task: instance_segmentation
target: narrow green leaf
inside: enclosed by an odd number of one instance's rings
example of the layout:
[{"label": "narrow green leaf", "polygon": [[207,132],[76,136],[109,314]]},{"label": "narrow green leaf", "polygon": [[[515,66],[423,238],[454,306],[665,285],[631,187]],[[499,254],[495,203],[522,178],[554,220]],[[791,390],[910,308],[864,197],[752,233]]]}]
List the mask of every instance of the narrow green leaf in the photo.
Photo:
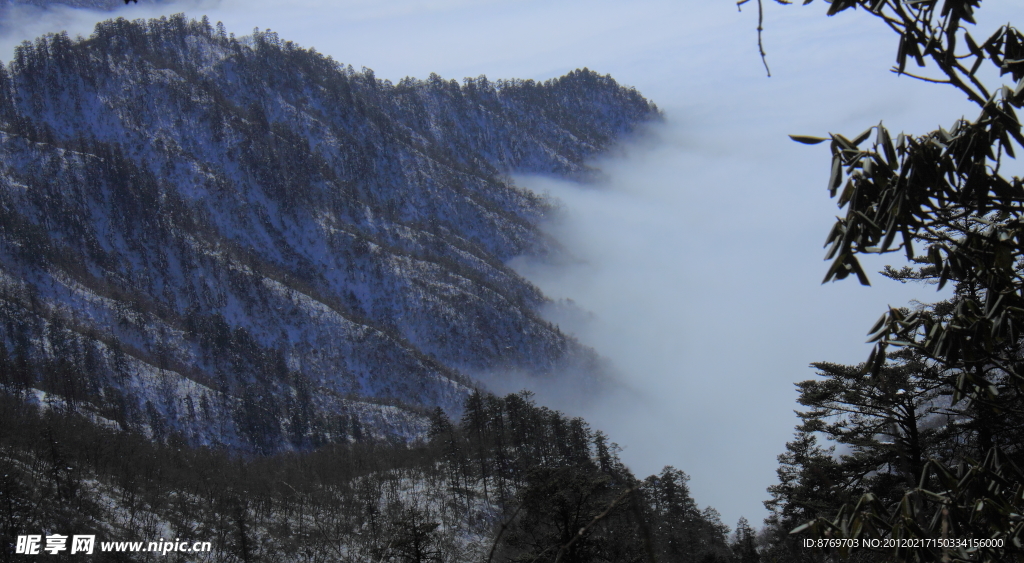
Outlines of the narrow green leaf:
[{"label": "narrow green leaf", "polygon": [[837,155],[832,158],[832,166],[828,188],[830,193],[830,197],[835,197],[837,189],[841,183],[842,179],[842,162],[840,157]]},{"label": "narrow green leaf", "polygon": [[874,128],[874,125],[865,130],[852,141],[852,143],[855,147],[857,146],[869,137],[871,132]]},{"label": "narrow green leaf", "polygon": [[872,335],[880,331],[885,324],[888,318],[888,314],[883,314],[869,331],[868,334]]},{"label": "narrow green leaf", "polygon": [[807,522],[809,523],[805,523],[790,531],[789,534],[796,534],[804,531],[811,527],[811,523]]},{"label": "narrow green leaf", "polygon": [[794,135],[789,135],[790,138],[795,141],[803,144],[812,145],[816,145],[828,140],[827,138],[816,137],[812,136]]},{"label": "narrow green leaf", "polygon": [[897,155],[891,138],[887,130],[880,123],[878,126],[878,131],[879,143],[882,147],[889,167],[894,169],[897,165]]},{"label": "narrow green leaf", "polygon": [[871,285],[866,275],[858,261],[855,257],[851,255],[848,263],[852,268],[854,273],[856,274],[861,285],[867,286]]}]

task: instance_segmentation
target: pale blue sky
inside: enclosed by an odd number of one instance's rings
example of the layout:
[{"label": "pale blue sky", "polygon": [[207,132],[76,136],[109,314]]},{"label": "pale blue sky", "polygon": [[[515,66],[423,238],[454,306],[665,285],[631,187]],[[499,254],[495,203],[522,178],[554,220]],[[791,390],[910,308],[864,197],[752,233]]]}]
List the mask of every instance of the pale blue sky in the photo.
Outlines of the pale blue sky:
[{"label": "pale blue sky", "polygon": [[[575,261],[559,267],[517,262],[517,266],[554,298],[570,298],[594,316],[587,326],[563,325],[612,360],[634,395],[591,406],[584,415],[624,447],[623,458],[641,477],[671,464],[692,475],[691,488],[699,504],[716,506],[731,527],[742,514],[756,524],[764,517],[765,488],[775,482],[775,461],[796,424],[793,382],[813,377],[811,361],[858,362],[866,358],[865,332],[888,304],[903,305],[910,299],[934,300],[928,288],[900,286],[873,275],[874,288],[860,288],[853,280],[820,286],[826,268],[821,245],[838,211],[824,189],[829,167],[828,146],[807,147],[788,141],[787,134],[857,133],[883,119],[891,129],[922,133],[976,112],[952,89],[890,74],[897,39],[863,12],[825,18],[825,3],[785,7],[766,1],[765,43],[774,77],[767,79],[757,53],[755,4],[738,13],[732,0],[707,2],[579,0],[311,1],[299,3],[231,0],[152,5],[143,0],[116,12],[131,19],[178,12],[222,22],[238,36],[261,27],[355,67],[371,67],[379,78],[425,77],[432,72],[455,79],[483,74],[491,78],[551,78],[584,65],[636,88],[666,111],[667,123],[601,161],[609,180],[596,188],[584,189],[543,179],[520,178],[521,183],[561,198],[565,213],[547,228],[565,244]],[[94,23],[110,14],[62,9],[26,12],[5,23],[0,52],[9,61],[14,44],[50,30],[88,35]],[[1016,1],[988,1],[980,12],[982,28],[1009,20]]]}]

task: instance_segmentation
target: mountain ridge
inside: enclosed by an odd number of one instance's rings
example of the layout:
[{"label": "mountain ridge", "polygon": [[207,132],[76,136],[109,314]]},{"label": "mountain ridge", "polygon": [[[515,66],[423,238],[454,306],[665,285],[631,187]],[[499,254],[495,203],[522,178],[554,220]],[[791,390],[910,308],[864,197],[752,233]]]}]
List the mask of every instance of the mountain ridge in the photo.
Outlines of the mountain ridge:
[{"label": "mountain ridge", "polygon": [[352,439],[423,436],[428,409],[439,405],[456,415],[481,370],[512,369],[550,378],[567,371],[594,372],[598,356],[543,319],[537,311],[547,298],[505,264],[513,257],[552,249],[537,226],[551,203],[511,183],[510,172],[542,173],[581,178],[592,174],[585,161],[660,113],[637,92],[585,68],[550,81],[407,79],[391,83],[259,30],[246,39],[227,35],[222,25],[175,16],[147,21],[112,20],[98,24],[92,36],[78,41],[58,33],[21,46],[0,77],[0,335],[5,389],[78,410],[163,441],[176,434],[188,442],[264,453]]}]

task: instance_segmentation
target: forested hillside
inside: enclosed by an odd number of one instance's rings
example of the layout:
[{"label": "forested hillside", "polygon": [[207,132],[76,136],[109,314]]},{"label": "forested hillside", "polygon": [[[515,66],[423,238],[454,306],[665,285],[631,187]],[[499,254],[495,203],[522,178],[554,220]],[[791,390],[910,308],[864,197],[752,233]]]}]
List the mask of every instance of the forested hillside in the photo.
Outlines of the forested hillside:
[{"label": "forested hillside", "polygon": [[[107,21],[84,41],[57,34],[23,44],[0,74],[0,517],[3,562],[16,560],[14,538],[28,534],[95,534],[102,550],[95,560],[437,562],[518,561],[736,561],[717,512],[692,501],[684,472],[668,467],[661,474],[638,480],[617,458],[618,447],[582,420],[536,405],[528,391],[499,398],[477,388],[476,374],[510,372],[560,380],[580,388],[601,383],[598,357],[537,314],[546,297],[504,264],[514,257],[554,250],[538,226],[553,204],[513,184],[508,175],[517,171],[588,179],[587,160],[660,114],[643,96],[585,68],[550,81],[406,79],[394,84],[263,32],[237,39],[221,27],[179,16],[148,21]],[[211,543],[211,552],[154,554],[147,544],[162,538]]]},{"label": "forested hillside", "polygon": [[596,356],[536,313],[547,298],[504,264],[516,255],[545,253],[551,247],[536,227],[551,204],[509,181],[511,171],[587,177],[585,160],[659,113],[639,94],[585,68],[550,81],[410,79],[394,84],[263,32],[238,39],[219,26],[178,16],[148,21],[108,20],[84,41],[53,34],[18,48],[13,62],[0,72],[0,361],[5,391],[52,409],[82,412],[101,424],[141,433],[153,439],[265,453],[371,438],[424,436],[430,410],[438,406],[457,416],[479,373],[513,369],[537,377],[576,377],[582,386],[595,379]]},{"label": "forested hillside", "polygon": [[[678,562],[683,563],[745,563],[740,546],[727,544],[727,529],[713,508],[700,509],[690,495],[685,472],[669,467],[647,479],[637,480],[617,458],[617,446],[578,419],[535,405],[527,392],[499,398],[477,393],[467,398],[464,417],[451,421],[440,409],[433,414],[427,441],[413,445],[368,441],[332,445],[311,453],[287,453],[242,460],[223,451],[156,443],[134,434],[82,424],[76,416],[38,409],[7,397],[0,399],[0,441],[6,469],[0,484],[4,540],[20,534],[65,531],[96,535],[98,542],[156,541],[160,537],[212,542],[210,553],[166,553],[110,551],[95,555],[112,561],[321,562],[491,562],[526,561],[580,563]],[[16,560],[10,550],[0,553],[1,561]],[[70,562],[84,558],[63,554]]]}]

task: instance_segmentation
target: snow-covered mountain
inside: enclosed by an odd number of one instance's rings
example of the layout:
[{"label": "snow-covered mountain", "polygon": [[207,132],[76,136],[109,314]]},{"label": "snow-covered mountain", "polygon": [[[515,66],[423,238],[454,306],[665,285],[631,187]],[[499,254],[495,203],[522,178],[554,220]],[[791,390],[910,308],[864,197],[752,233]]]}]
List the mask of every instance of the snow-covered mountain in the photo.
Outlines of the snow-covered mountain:
[{"label": "snow-covered mountain", "polygon": [[[45,10],[75,8],[102,11],[113,11],[120,7],[124,7],[126,3],[122,0],[0,0],[0,18],[9,17],[13,14],[24,16],[26,12]],[[0,29],[4,22],[0,19]],[[160,0],[148,0],[152,1],[162,1]]]},{"label": "snow-covered mountain", "polygon": [[584,68],[551,81],[404,79],[395,85],[264,32],[236,40],[221,27],[176,16],[147,22],[107,21],[86,41],[55,34],[19,48],[8,69],[0,69],[0,381],[7,390],[58,408],[76,408],[102,422],[138,430],[162,440],[176,435],[193,444],[220,444],[256,451],[311,447],[332,440],[423,435],[427,410],[437,405],[456,413],[482,371],[511,370],[547,377],[591,369],[597,356],[537,315],[546,297],[504,264],[515,256],[549,250],[537,226],[551,205],[508,180],[511,171],[586,177],[584,161],[659,112],[637,92]]},{"label": "snow-covered mountain", "polygon": [[22,5],[28,5],[42,7],[65,6],[103,10],[112,10],[126,3],[122,0],[0,0],[0,14],[4,8]]}]

